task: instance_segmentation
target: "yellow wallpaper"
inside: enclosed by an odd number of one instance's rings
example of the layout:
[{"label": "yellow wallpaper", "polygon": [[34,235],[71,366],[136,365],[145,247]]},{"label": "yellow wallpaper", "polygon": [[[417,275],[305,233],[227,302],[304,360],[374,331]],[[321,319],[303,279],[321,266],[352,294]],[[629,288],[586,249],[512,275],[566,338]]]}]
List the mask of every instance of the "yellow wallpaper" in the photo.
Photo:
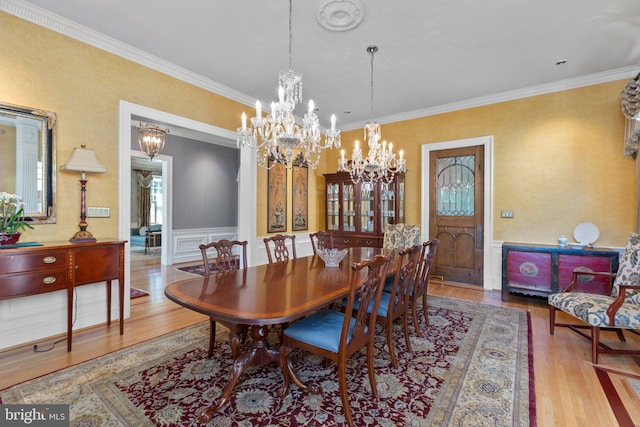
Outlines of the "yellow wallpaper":
[{"label": "yellow wallpaper", "polygon": [[[0,11],[0,37],[3,47],[0,51],[0,102],[32,107],[56,112],[58,120],[56,161],[58,166],[66,162],[73,148],[83,144],[95,150],[97,156],[107,169],[106,173],[88,175],[87,201],[90,206],[108,206],[112,208],[110,218],[89,218],[89,230],[98,238],[117,237],[118,184],[118,117],[119,101],[123,100],[228,129],[235,129],[245,106],[54,32]],[[25,233],[24,241],[66,241],[76,231],[79,220],[80,188],[78,174],[58,172],[56,194],[57,223],[39,225]]]},{"label": "yellow wallpaper", "polygon": [[[554,242],[559,234],[571,235],[574,226],[583,221],[595,222],[601,230],[600,245],[622,246],[635,221],[635,162],[622,156],[624,119],[620,110],[620,93],[627,81],[618,81],[598,85],[384,125],[382,129],[384,138],[394,142],[395,149],[404,149],[408,165],[406,222],[418,223],[420,219],[420,165],[422,144],[489,135],[494,137],[494,240]],[[108,172],[89,176],[87,198],[91,206],[112,206],[111,218],[91,218],[89,228],[98,238],[117,236],[118,102],[124,100],[231,130],[237,128],[241,112],[250,108],[4,13],[0,11],[0,38],[4,41],[0,54],[0,90],[2,102],[54,111],[58,116],[57,165],[64,163],[74,147],[85,144],[94,150]],[[76,231],[79,218],[79,192],[78,175],[57,173],[57,224],[39,225],[25,236],[25,240],[66,240]],[[309,173],[309,232],[324,227],[324,180],[321,174],[336,172],[339,150],[327,151],[318,169]],[[266,234],[267,172],[260,168],[258,172],[257,230],[258,236]],[[362,129],[343,133],[343,147],[350,152],[354,139],[362,139]],[[500,209],[515,210],[515,219],[499,219]],[[291,199],[289,195],[288,227],[291,231]]]},{"label": "yellow wallpaper", "polygon": [[[383,138],[394,142],[394,149],[404,149],[407,160],[407,190],[406,223],[420,223],[421,186],[420,177],[421,145],[425,144],[490,135],[494,137],[494,240],[555,243],[559,234],[571,236],[576,225],[584,221],[596,223],[600,230],[599,245],[624,246],[628,233],[635,228],[635,162],[623,156],[624,120],[620,107],[620,93],[627,80],[607,83],[438,115],[382,125]],[[362,129],[343,134],[343,147],[348,152],[352,151],[354,138],[362,140]],[[327,158],[328,170],[336,171],[339,152],[333,152]],[[515,219],[500,219],[500,209],[515,210]]]}]

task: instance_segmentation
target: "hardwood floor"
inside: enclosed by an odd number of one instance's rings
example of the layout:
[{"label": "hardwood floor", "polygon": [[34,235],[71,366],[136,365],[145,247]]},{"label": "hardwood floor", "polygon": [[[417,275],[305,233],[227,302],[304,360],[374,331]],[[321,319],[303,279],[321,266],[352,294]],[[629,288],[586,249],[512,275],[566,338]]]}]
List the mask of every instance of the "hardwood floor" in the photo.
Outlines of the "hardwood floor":
[{"label": "hardwood floor", "polygon": [[[531,317],[538,426],[580,427],[585,426],[613,426],[618,425],[591,363],[590,342],[565,328],[557,328],[554,336],[549,336],[548,309],[544,300],[514,297],[508,302],[502,302],[500,293],[496,291],[490,292],[464,285],[431,283],[429,294],[475,301],[524,309],[530,311]],[[33,344],[18,347],[0,353],[0,389],[43,375],[205,320],[207,317],[178,306],[164,297],[163,289],[166,284],[193,276],[177,270],[175,266],[161,266],[158,259],[131,262],[131,286],[149,292],[151,296],[134,299],[131,303],[131,317],[125,321],[125,334],[120,336],[117,321],[109,327],[99,326],[74,332],[73,351],[68,353],[63,342],[46,352],[34,352]],[[602,355],[599,366],[640,375],[640,360],[630,356]],[[627,333],[627,346],[640,347],[640,338]],[[46,350],[49,344],[62,337],[56,337],[38,344],[38,350]],[[617,345],[615,333],[602,333]],[[633,421],[640,425],[640,420]]]}]

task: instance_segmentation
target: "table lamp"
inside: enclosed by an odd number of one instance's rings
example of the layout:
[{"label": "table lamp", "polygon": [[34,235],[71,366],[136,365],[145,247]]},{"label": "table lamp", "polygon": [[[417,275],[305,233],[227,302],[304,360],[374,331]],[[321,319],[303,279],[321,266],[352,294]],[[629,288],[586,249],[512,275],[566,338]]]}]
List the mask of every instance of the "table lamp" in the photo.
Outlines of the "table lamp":
[{"label": "table lamp", "polygon": [[85,145],[81,145],[81,147],[75,147],[67,163],[60,167],[61,171],[81,172],[82,175],[80,180],[81,186],[81,208],[79,229],[69,241],[76,243],[95,242],[96,238],[87,230],[86,213],[86,173],[102,173],[107,172],[105,168],[97,159],[92,149],[87,149]]}]

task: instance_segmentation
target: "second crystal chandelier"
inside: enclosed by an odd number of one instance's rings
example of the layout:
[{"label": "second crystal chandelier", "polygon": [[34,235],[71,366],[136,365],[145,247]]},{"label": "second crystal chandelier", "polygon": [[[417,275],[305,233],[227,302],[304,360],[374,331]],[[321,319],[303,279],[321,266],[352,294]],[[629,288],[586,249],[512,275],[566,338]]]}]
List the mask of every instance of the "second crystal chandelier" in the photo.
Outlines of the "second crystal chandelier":
[{"label": "second crystal chandelier", "polygon": [[[381,141],[381,132],[379,123],[372,121],[368,121],[364,127],[364,140],[367,144],[369,149],[367,156],[364,158],[362,150],[359,145],[359,141],[355,140],[355,147],[352,154],[352,159],[348,161],[345,157],[344,149],[341,152],[341,157],[338,163],[338,170],[349,172],[353,182],[368,181],[381,181],[388,182],[392,181],[396,173],[402,173],[406,172],[406,161],[403,157],[403,151],[400,150],[398,160],[392,150],[392,142],[387,145],[386,141]],[[373,114],[373,67],[374,55],[378,50],[378,46],[372,45],[367,47],[367,51],[371,56],[371,109]]]},{"label": "second crystal chandelier", "polygon": [[262,118],[262,107],[260,101],[256,101],[256,116],[250,119],[250,124],[247,124],[247,117],[243,112],[241,127],[237,129],[237,143],[248,146],[258,151],[257,164],[268,169],[276,163],[284,164],[287,168],[291,168],[295,163],[304,162],[312,169],[317,168],[321,151],[328,148],[340,148],[340,132],[335,126],[335,115],[331,115],[331,128],[327,129],[324,141],[322,141],[318,117],[315,113],[315,105],[311,99],[308,104],[308,110],[304,117],[301,125],[296,123],[294,113],[295,106],[302,101],[302,77],[292,69],[292,0],[289,0],[289,69],[279,71],[279,78],[278,101],[271,103],[270,114]]}]

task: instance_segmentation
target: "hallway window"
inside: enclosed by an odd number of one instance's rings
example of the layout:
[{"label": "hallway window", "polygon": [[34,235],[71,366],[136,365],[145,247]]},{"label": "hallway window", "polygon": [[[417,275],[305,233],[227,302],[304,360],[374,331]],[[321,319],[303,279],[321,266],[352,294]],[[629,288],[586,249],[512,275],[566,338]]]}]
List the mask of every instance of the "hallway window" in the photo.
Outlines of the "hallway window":
[{"label": "hallway window", "polygon": [[162,216],[163,202],[163,197],[162,176],[154,176],[152,182],[150,199],[150,224],[162,224],[163,220]]}]

